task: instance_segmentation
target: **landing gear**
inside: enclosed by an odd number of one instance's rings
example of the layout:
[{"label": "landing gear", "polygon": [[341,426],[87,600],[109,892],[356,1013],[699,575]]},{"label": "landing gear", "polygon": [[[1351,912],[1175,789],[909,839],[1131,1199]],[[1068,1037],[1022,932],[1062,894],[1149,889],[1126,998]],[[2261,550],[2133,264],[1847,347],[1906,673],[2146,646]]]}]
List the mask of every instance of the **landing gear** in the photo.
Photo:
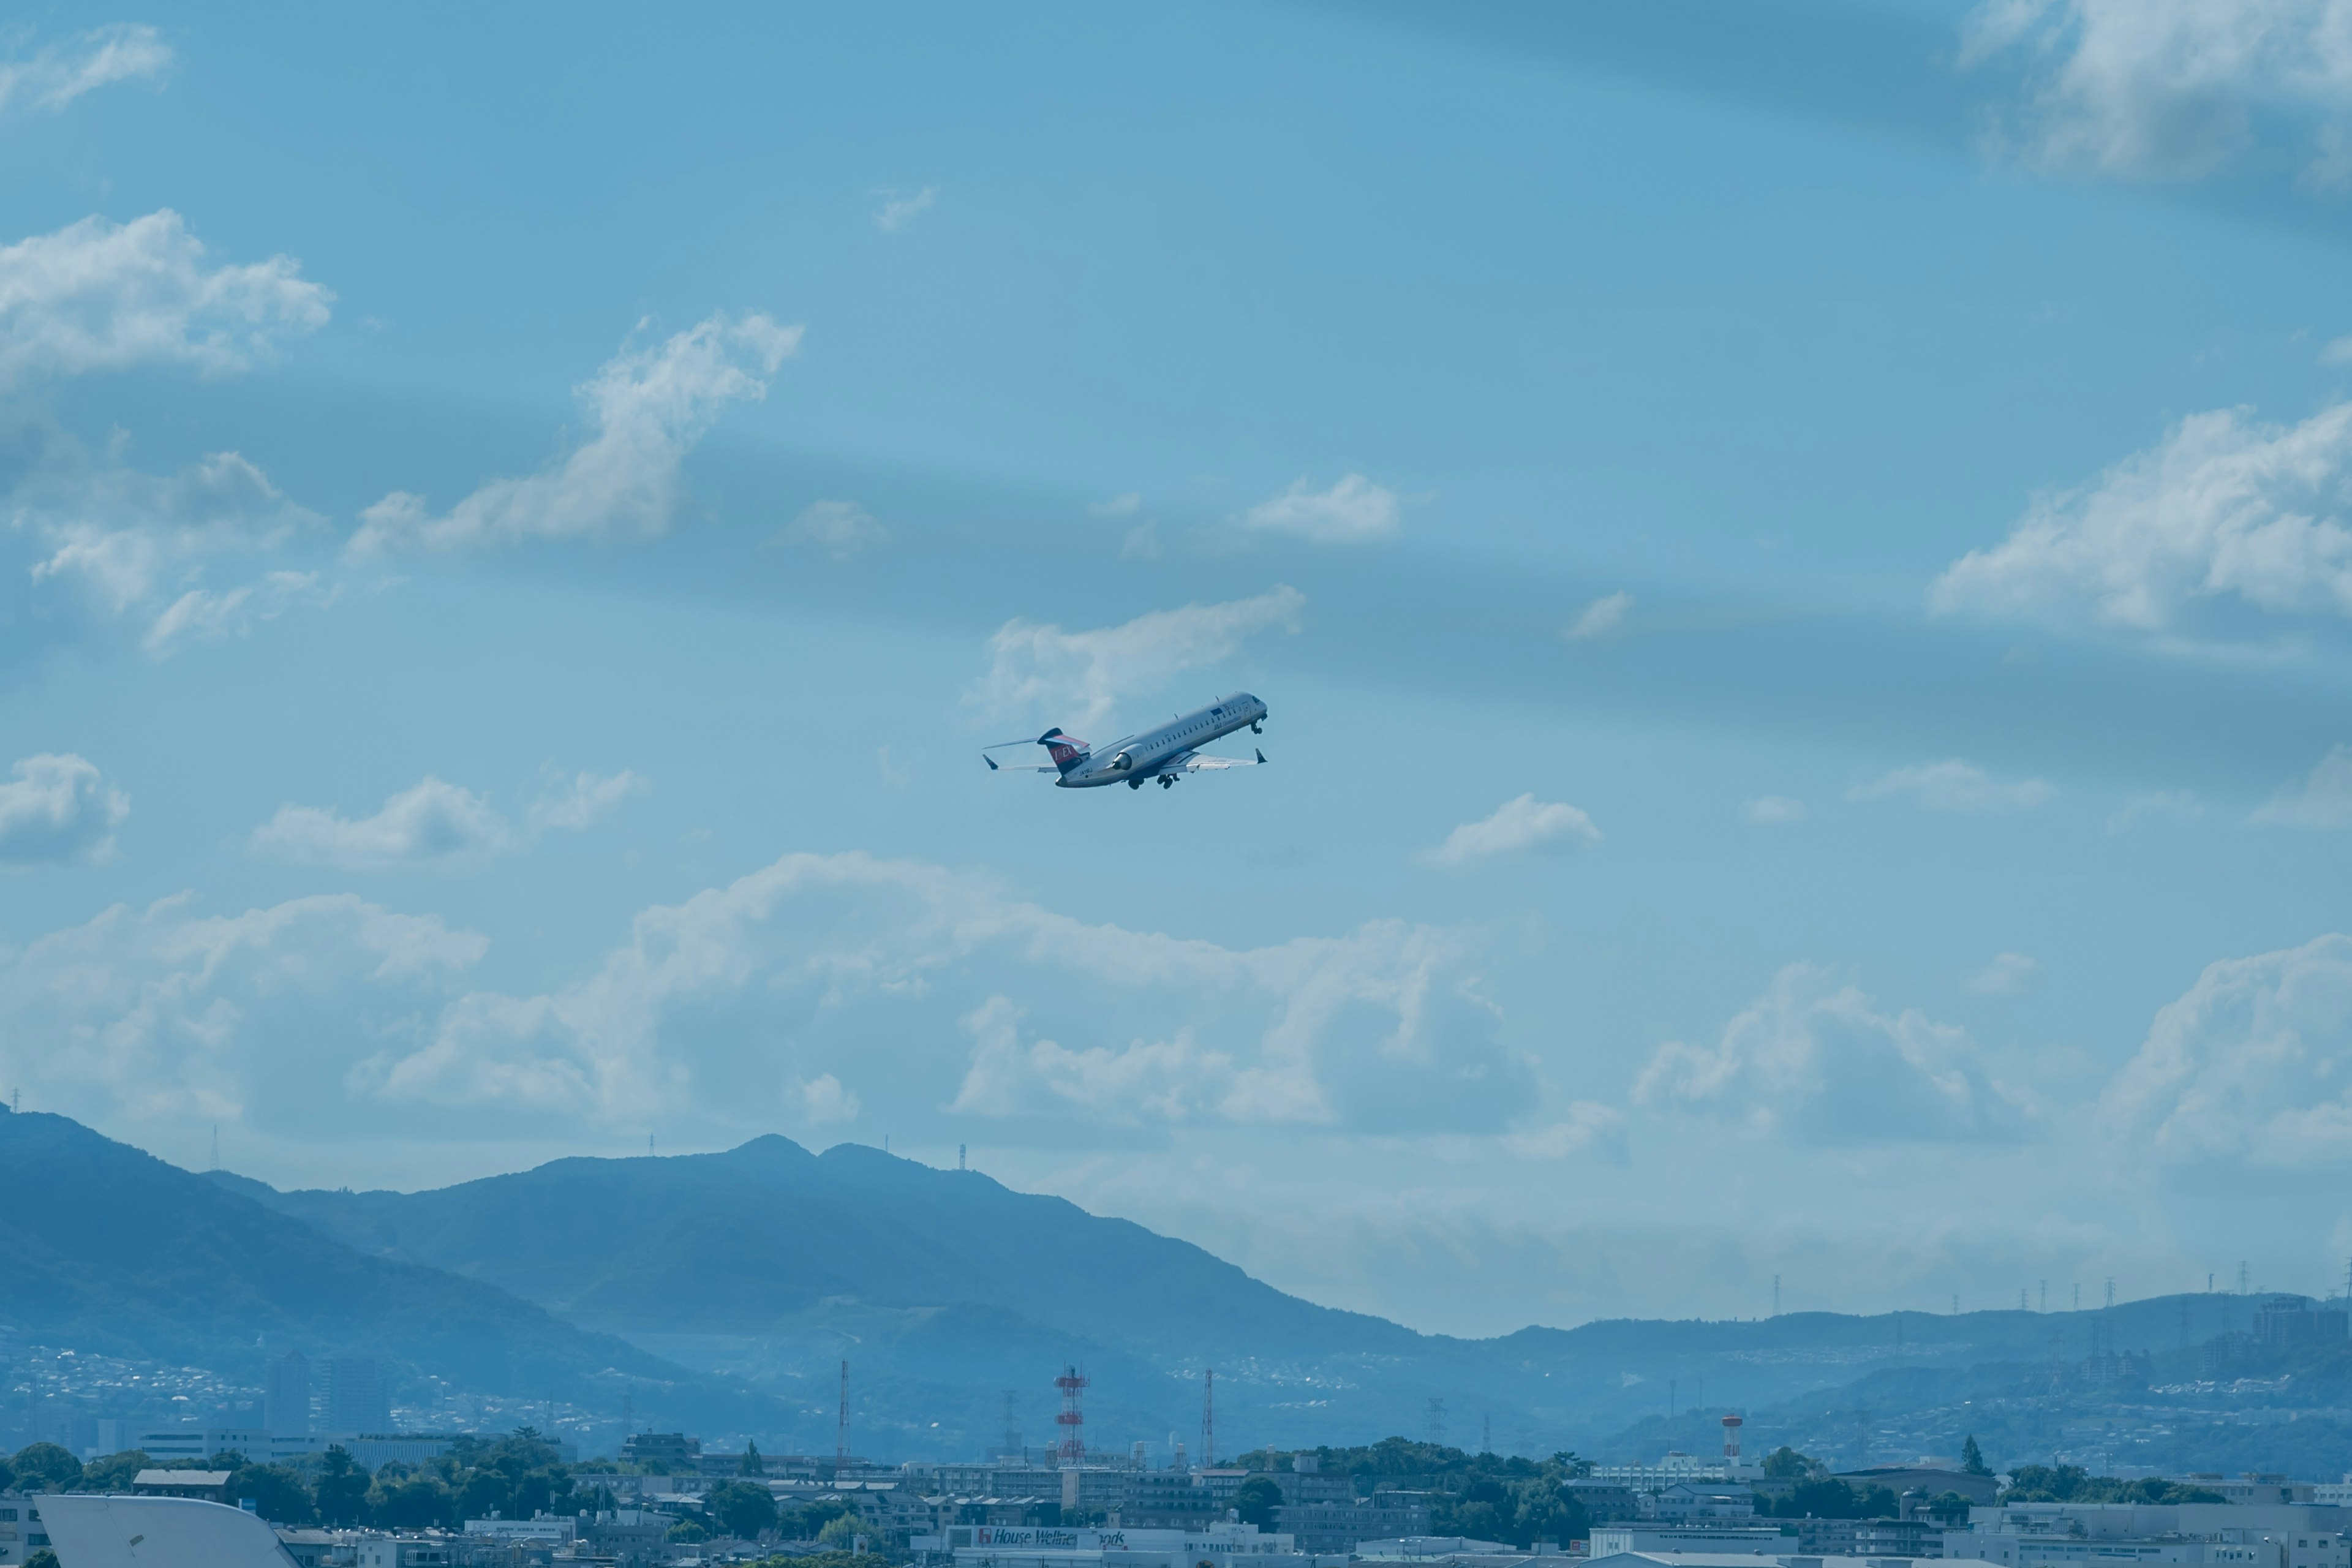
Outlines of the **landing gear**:
[{"label": "landing gear", "polygon": [[1253,733],[1263,733],[1263,720],[1251,723],[1250,728]]},{"label": "landing gear", "polygon": [[1159,782],[1163,789],[1171,788],[1176,781],[1172,776],[1162,775]]},{"label": "landing gear", "polygon": [[1143,780],[1139,778],[1131,777],[1126,781],[1128,785],[1132,790],[1139,789]]}]

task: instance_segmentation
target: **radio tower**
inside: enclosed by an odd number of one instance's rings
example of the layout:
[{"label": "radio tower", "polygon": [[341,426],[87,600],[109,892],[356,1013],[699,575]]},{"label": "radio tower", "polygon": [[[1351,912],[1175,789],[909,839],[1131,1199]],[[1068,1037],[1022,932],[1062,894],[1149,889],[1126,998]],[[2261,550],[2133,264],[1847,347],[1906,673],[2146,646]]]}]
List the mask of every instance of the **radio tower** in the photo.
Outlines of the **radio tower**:
[{"label": "radio tower", "polygon": [[1202,1421],[1201,1464],[1203,1469],[1214,1468],[1213,1406],[1213,1368],[1204,1372],[1204,1390],[1203,1413]]},{"label": "radio tower", "polygon": [[840,1374],[841,1384],[836,1441],[836,1458],[835,1475],[836,1480],[848,1467],[849,1454],[849,1416],[848,1363],[845,1360],[841,1363]]},{"label": "radio tower", "polygon": [[1082,1392],[1089,1381],[1073,1365],[1066,1365],[1064,1373],[1054,1381],[1062,1396],[1063,1407],[1055,1418],[1062,1434],[1056,1449],[1057,1458],[1061,1466],[1071,1467],[1083,1464],[1085,1454],[1083,1432]]}]

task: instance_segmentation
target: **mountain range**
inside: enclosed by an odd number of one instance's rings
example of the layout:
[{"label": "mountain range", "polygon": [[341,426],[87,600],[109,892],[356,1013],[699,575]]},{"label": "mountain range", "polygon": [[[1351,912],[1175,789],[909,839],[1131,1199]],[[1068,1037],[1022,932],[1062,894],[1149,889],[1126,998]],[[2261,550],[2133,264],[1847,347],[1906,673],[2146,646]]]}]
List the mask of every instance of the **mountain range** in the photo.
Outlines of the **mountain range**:
[{"label": "mountain range", "polygon": [[[878,1458],[976,1457],[1003,1444],[1008,1423],[1042,1447],[1053,1426],[1052,1377],[1068,1362],[1087,1372],[1087,1433],[1101,1446],[1199,1444],[1203,1371],[1215,1368],[1219,1448],[1370,1441],[1391,1434],[1629,1458],[1715,1442],[1714,1415],[1745,1408],[1752,1441],[1785,1431],[1845,1445],[1868,1398],[1879,1413],[2042,1390],[2095,1349],[2174,1358],[2252,1319],[2247,1302],[2223,1294],[2170,1297],[2086,1312],[1803,1313],[1732,1321],[1604,1321],[1474,1341],[1432,1334],[1292,1298],[1196,1247],[1063,1201],[845,1143],[816,1154],[777,1136],[710,1155],[561,1160],[527,1171],[420,1193],[278,1190],[229,1173],[188,1173],[58,1116],[0,1113],[0,1245],[20,1268],[0,1322],[19,1339],[203,1365],[257,1383],[261,1359],[280,1348],[383,1354],[410,1380],[560,1400],[589,1414],[588,1450],[617,1442],[624,1403],[647,1423],[758,1440],[765,1451],[831,1451],[845,1361],[849,1365],[854,1447]],[[2057,1444],[2026,1425],[2019,1442]]]}]

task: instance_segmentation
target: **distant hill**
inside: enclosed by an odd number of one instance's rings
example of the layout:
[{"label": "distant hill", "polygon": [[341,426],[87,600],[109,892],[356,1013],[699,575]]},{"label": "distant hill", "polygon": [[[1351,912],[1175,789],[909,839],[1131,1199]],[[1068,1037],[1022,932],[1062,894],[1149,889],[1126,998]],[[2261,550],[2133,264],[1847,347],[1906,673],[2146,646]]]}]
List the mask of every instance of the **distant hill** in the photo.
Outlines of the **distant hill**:
[{"label": "distant hill", "polygon": [[369,1353],[484,1393],[613,1402],[630,1393],[647,1409],[669,1407],[740,1423],[765,1410],[767,1402],[736,1393],[612,1335],[583,1331],[494,1286],[424,1265],[363,1254],[216,1181],[185,1172],[58,1115],[0,1111],[0,1256],[7,1259],[0,1322],[33,1342],[197,1366],[257,1384],[266,1357],[293,1347],[308,1354]]},{"label": "distant hill", "polygon": [[1822,1396],[1881,1372],[1884,1396],[1935,1401],[1968,1369],[2087,1355],[2095,1318],[2105,1343],[2128,1351],[2193,1342],[2249,1321],[2246,1303],[2209,1296],[2124,1304],[2108,1312],[1794,1313],[1759,1321],[1605,1321],[1475,1341],[1436,1336],[1289,1297],[1199,1248],[1048,1196],[1016,1193],[977,1173],[938,1170],[858,1145],[839,1145],[819,1155],[772,1135],[718,1155],[573,1160],[426,1193],[278,1192],[235,1176],[214,1179],[380,1258],[430,1265],[491,1283],[574,1321],[723,1378],[772,1390],[793,1414],[776,1441],[829,1449],[840,1360],[851,1361],[859,1442],[896,1456],[978,1454],[1000,1440],[1005,1390],[1032,1444],[1050,1440],[1052,1374],[1067,1359],[1090,1373],[1087,1434],[1100,1441],[1198,1439],[1202,1367],[1216,1367],[1222,1448],[1424,1436],[1436,1399],[1457,1442],[1491,1425],[1497,1447],[1633,1458],[1720,1441],[1716,1415]]}]

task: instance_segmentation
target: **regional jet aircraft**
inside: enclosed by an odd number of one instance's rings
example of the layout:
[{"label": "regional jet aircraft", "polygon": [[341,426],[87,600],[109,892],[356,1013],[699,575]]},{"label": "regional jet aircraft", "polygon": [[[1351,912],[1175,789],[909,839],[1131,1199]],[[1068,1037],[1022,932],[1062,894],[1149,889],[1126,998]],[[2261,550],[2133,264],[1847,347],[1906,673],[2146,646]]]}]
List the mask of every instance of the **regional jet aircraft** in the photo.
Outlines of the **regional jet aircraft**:
[{"label": "regional jet aircraft", "polygon": [[1001,768],[988,752],[1017,746],[1040,745],[1048,750],[1049,763],[1013,765],[1003,771],[1058,772],[1057,787],[1086,788],[1125,783],[1132,789],[1155,777],[1164,790],[1191,773],[1265,764],[1263,751],[1255,751],[1254,760],[1202,755],[1196,748],[1244,728],[1260,734],[1268,711],[1262,700],[1243,691],[1141,734],[1122,739],[1107,748],[1108,756],[1097,757],[1089,742],[1070,736],[1057,727],[1033,740],[1015,741],[983,748],[983,759],[992,772]]}]

